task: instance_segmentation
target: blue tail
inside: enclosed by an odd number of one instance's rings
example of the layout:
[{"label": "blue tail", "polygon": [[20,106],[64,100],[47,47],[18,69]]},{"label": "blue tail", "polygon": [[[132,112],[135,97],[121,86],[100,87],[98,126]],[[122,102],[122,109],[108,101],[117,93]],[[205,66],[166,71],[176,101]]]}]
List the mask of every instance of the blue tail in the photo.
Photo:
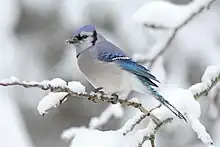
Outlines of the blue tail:
[{"label": "blue tail", "polygon": [[[101,60],[107,62],[114,62],[122,68],[120,69],[122,69],[133,74],[137,76],[137,77],[148,89],[155,98],[171,111],[177,116],[181,119],[183,119],[187,122],[186,118],[172,105],[160,94],[151,86],[158,87],[154,82],[159,82],[159,80],[157,80],[155,76],[152,75],[148,69],[141,65],[135,62],[123,54],[113,53],[115,54],[109,53],[105,54],[101,54]],[[106,58],[107,57],[109,58]]]},{"label": "blue tail", "polygon": [[159,102],[166,107],[171,111],[177,116],[181,119],[183,119],[187,122],[186,118],[184,117],[182,113],[177,110],[173,105],[168,102],[170,101],[168,101],[156,90],[152,87],[150,83],[148,83],[148,79],[147,81],[144,77],[138,76],[137,76],[141,81],[148,89],[151,93]]}]

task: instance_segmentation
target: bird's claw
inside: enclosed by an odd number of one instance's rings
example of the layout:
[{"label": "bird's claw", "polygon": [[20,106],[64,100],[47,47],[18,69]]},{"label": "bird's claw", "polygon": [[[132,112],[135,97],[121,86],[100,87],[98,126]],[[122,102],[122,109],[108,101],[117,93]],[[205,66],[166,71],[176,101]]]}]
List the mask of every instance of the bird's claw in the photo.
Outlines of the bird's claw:
[{"label": "bird's claw", "polygon": [[118,102],[119,95],[118,97],[117,93],[112,93],[111,96],[112,96],[111,99],[111,103],[113,104],[117,104]]}]

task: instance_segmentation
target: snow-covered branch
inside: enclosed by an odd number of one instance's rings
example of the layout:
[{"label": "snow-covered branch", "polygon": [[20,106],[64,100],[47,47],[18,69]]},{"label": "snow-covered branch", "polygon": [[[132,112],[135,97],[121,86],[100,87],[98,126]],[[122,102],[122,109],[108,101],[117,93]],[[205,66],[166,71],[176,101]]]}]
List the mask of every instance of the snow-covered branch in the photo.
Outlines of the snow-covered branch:
[{"label": "snow-covered branch", "polygon": [[163,121],[162,122],[160,125],[155,125],[155,123],[151,122],[149,123],[147,128],[140,130],[137,132],[138,137],[142,140],[140,141],[138,146],[141,147],[142,147],[142,146],[146,140],[150,140],[151,144],[152,147],[155,147],[155,137],[156,133],[162,126],[166,124],[171,123],[172,119],[173,118],[168,118]]},{"label": "snow-covered branch", "polygon": [[[94,103],[107,102],[111,104],[118,104],[126,106],[130,106],[138,109],[139,110],[134,117],[127,121],[123,127],[115,132],[125,136],[130,132],[134,130],[137,125],[148,116],[151,118],[147,128],[141,130],[139,129],[136,134],[140,137],[138,142],[140,146],[147,140],[150,140],[152,147],[155,147],[154,143],[155,135],[159,128],[169,122],[173,119],[178,119],[174,116],[163,106],[158,106],[151,110],[148,110],[143,107],[141,103],[139,103],[137,99],[126,100],[128,99],[120,99],[116,94],[109,95],[101,91],[92,92],[89,94],[85,92],[85,87],[79,82],[75,81],[67,82],[61,79],[57,78],[50,80],[43,81],[39,82],[33,81],[29,82],[20,80],[14,77],[0,81],[0,85],[5,86],[22,86],[26,88],[32,88],[30,87],[40,88],[44,90],[48,90],[49,92],[39,103],[37,108],[40,114],[43,115],[47,113],[51,109],[57,106],[67,100],[67,97],[72,96],[74,97],[85,98],[94,102]],[[209,146],[213,146],[213,142],[210,136],[206,131],[205,127],[200,123],[199,118],[201,112],[199,103],[196,100],[203,95],[206,95],[220,80],[220,69],[219,65],[208,67],[202,77],[202,82],[194,85],[188,89],[172,89],[172,91],[165,96],[168,100],[172,100],[172,104],[185,115],[191,127],[197,134],[199,139],[201,139],[205,144]],[[116,113],[114,107],[109,107],[99,118],[96,122],[92,121],[88,129],[84,127],[79,129],[75,128],[70,131],[65,131],[69,133],[64,133],[62,137],[72,139],[78,131],[83,130],[93,130],[103,124],[107,121],[110,113]]]},{"label": "snow-covered branch", "polygon": [[135,116],[134,116],[125,123],[123,127],[118,130],[117,131],[124,135],[126,135],[134,129],[136,125],[140,123],[140,122],[146,118],[146,114],[143,113],[138,111]]},{"label": "snow-covered branch", "polygon": [[[138,111],[135,116],[134,116],[125,123],[123,127],[118,130],[117,131],[124,135],[126,135],[130,132],[133,131],[133,130],[136,126],[137,125],[143,120],[145,119],[147,115],[139,111]],[[162,106],[161,104],[151,109],[150,112],[154,111],[156,109],[161,107]],[[161,125],[163,124],[158,124]],[[162,121],[161,123],[163,123]]]},{"label": "snow-covered branch", "polygon": [[124,111],[121,105],[119,103],[117,104],[109,104],[109,106],[103,111],[99,117],[92,117],[90,120],[89,124],[89,128],[94,129],[98,128],[102,126],[108,122],[111,117],[120,118],[122,118],[124,114]]},{"label": "snow-covered branch", "polygon": [[[80,98],[85,98],[94,102],[94,103],[101,102],[106,102],[114,104],[120,103],[121,105],[130,106],[138,109],[142,112],[148,116],[157,124],[161,124],[161,121],[149,111],[142,106],[142,104],[131,100],[122,99],[118,98],[116,94],[109,95],[103,92],[104,91],[99,91],[95,93],[93,92],[89,94],[85,92],[85,87],[80,83],[75,81],[69,82],[67,82],[61,79],[57,78],[53,79],[50,82],[49,80],[45,81],[38,82],[34,81],[29,82],[25,81],[22,81],[14,77],[0,81],[0,85],[3,86],[13,86],[17,85],[18,86],[22,86],[26,88],[30,88],[34,87],[36,88],[40,88],[43,90],[50,90],[51,92],[55,92],[54,94],[50,94],[45,97],[47,100],[41,100],[46,102],[46,104],[40,101],[38,107],[38,111],[43,115],[47,113],[48,111],[54,107],[56,107],[60,104],[64,102],[66,100],[67,96],[79,97]],[[56,100],[53,99],[54,95],[56,98]],[[50,101],[47,99],[51,99],[51,101]],[[53,97],[50,96],[52,95]]]},{"label": "snow-covered branch", "polygon": [[216,65],[212,66],[209,66],[205,71],[202,77],[201,82],[202,83],[198,83],[194,85],[193,85],[189,88],[193,94],[195,98],[196,99],[201,98],[199,97],[208,95],[208,92],[216,85],[220,82],[220,66]]},{"label": "snow-covered branch", "polygon": [[[149,18],[150,20],[141,20],[144,24],[146,27],[151,26],[163,26],[163,28],[170,28],[169,31],[169,36],[163,41],[156,43],[157,44],[153,47],[152,51],[157,51],[150,55],[136,54],[133,56],[135,60],[141,63],[145,63],[148,62],[149,64],[149,68],[151,68],[160,56],[165,53],[165,52],[168,48],[177,34],[179,30],[186,26],[192,20],[206,9],[209,9],[210,7],[216,0],[210,0],[202,1],[204,2],[193,0],[189,5],[185,6],[185,10],[188,10],[189,12],[182,11],[184,12],[183,16],[179,17],[177,17],[178,19],[172,27],[164,24],[156,24],[157,22],[153,25],[151,21],[153,21]],[[148,15],[148,6],[144,6],[134,14],[135,19],[141,19],[144,14]],[[163,3],[167,3],[165,8],[169,9],[171,9],[166,11],[172,11],[172,7],[175,11],[177,6],[176,6],[172,4],[169,4],[166,2]],[[189,9],[187,8],[191,8],[191,6],[194,6],[193,9]],[[175,16],[176,14],[174,11],[170,13],[173,13]],[[150,25],[146,25],[149,23],[150,23]],[[152,13],[150,10],[149,13],[151,12]],[[149,14],[149,15],[153,15],[151,14]],[[166,23],[168,22],[163,22]]]}]

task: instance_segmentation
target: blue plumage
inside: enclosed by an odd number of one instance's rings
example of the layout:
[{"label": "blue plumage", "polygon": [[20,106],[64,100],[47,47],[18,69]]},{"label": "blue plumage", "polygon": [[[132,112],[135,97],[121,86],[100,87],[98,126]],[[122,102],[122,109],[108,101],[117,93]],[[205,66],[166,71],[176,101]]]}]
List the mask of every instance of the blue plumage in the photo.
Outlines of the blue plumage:
[{"label": "blue plumage", "polygon": [[132,73],[136,75],[136,76],[140,76],[144,78],[148,78],[146,79],[148,80],[150,85],[157,87],[159,87],[156,84],[151,81],[152,80],[157,81],[155,82],[159,82],[159,80],[157,80],[155,76],[151,74],[149,70],[143,66],[137,63],[130,59],[125,60],[123,59],[121,60],[117,60],[115,61],[122,69]]},{"label": "blue plumage", "polygon": [[89,25],[85,25],[77,30],[78,31],[74,32],[74,36],[80,35],[79,34],[83,31],[87,32],[91,32],[95,31],[95,26],[91,24],[87,24]]},{"label": "blue plumage", "polygon": [[116,53],[101,52],[97,54],[97,58],[101,61],[107,62],[111,62],[115,61],[116,58],[125,57],[126,57],[125,54],[116,52]]},{"label": "blue plumage", "polygon": [[152,75],[148,69],[141,65],[135,62],[124,54],[122,53],[108,53],[104,52],[106,53],[100,53],[97,55],[99,60],[107,62],[114,62],[122,68],[122,69],[134,74],[137,76],[141,76],[146,79],[149,83],[149,85],[151,85],[157,87],[158,87],[152,80],[159,82],[159,80],[157,80],[155,76]]}]

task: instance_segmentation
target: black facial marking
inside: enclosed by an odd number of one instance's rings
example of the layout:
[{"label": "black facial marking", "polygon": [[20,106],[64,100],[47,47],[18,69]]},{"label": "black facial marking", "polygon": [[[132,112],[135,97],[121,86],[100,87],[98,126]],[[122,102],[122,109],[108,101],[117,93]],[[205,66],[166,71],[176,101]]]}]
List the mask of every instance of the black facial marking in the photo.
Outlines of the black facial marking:
[{"label": "black facial marking", "polygon": [[94,29],[93,34],[93,38],[92,45],[96,45],[95,44],[97,40],[97,33]]},{"label": "black facial marking", "polygon": [[84,38],[84,39],[88,37],[87,35],[83,35],[83,36],[80,37],[83,38]]},{"label": "black facial marking", "polygon": [[81,38],[80,34],[76,36],[75,36],[78,40],[82,40],[82,36]]},{"label": "black facial marking", "polygon": [[[97,40],[97,33],[94,29],[93,33],[92,38],[93,36],[92,45],[96,45],[95,44]],[[77,36],[75,36],[78,40],[82,40],[88,37],[87,35],[82,35],[81,37],[79,33]]]},{"label": "black facial marking", "polygon": [[80,34],[76,36],[75,37],[79,40],[80,40],[84,39],[88,37],[89,36],[85,35],[80,36]]}]

